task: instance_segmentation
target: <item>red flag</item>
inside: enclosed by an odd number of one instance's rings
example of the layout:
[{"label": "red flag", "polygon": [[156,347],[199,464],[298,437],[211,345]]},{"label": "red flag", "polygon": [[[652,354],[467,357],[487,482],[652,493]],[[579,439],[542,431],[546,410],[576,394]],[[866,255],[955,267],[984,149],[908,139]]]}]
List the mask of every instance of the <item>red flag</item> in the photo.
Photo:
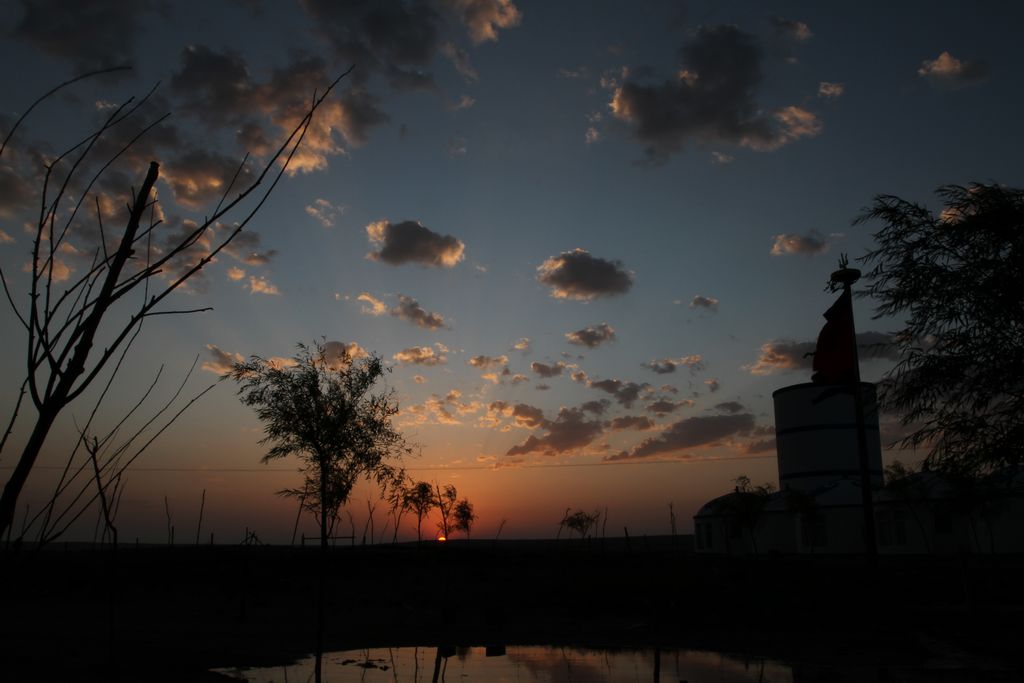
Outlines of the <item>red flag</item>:
[{"label": "red flag", "polygon": [[816,383],[831,384],[852,384],[857,378],[857,359],[854,335],[852,308],[852,296],[849,288],[844,288],[843,292],[833,305],[824,313],[826,321],[818,337],[812,366],[813,370],[812,381]]}]

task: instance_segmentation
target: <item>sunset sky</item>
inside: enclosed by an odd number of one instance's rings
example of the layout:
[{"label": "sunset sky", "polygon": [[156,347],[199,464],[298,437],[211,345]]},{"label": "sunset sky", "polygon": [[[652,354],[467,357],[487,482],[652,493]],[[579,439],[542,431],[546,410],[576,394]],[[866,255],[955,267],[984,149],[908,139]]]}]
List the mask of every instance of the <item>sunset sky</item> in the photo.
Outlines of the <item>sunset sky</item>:
[{"label": "sunset sky", "polygon": [[[245,356],[289,357],[297,342],[336,341],[383,357],[401,409],[396,423],[421,454],[405,463],[415,478],[453,484],[477,506],[479,537],[511,537],[552,536],[566,508],[608,511],[607,534],[668,534],[670,502],[684,533],[696,508],[746,473],[756,483],[776,480],[771,391],[809,378],[809,352],[833,297],[823,287],[841,252],[857,258],[870,246],[872,226],[851,224],[877,194],[893,194],[937,207],[933,192],[941,184],[980,181],[1020,186],[1024,102],[1019,34],[1024,12],[1016,3],[907,2],[844,5],[804,2],[530,2],[525,0],[140,2],[11,2],[0,20],[0,130],[3,134],[40,93],[86,70],[128,63],[134,70],[77,83],[38,108],[0,160],[0,263],[22,308],[43,160],[85,136],[128,97],[158,89],[137,115],[141,124],[171,111],[93,190],[112,229],[150,160],[160,161],[161,245],[212,210],[246,150],[256,170],[319,90],[352,65],[356,66],[322,108],[284,179],[250,226],[165,309],[213,307],[213,312],[153,319],[146,327],[100,416],[109,429],[165,367],[147,415],[169,398],[197,356],[198,364],[183,395],[195,395]],[[204,528],[233,543],[248,525],[269,542],[290,539],[296,504],[273,493],[299,481],[294,460],[261,465],[260,424],[224,381],[180,418],[130,470],[122,511],[123,537],[164,540],[165,495],[177,528],[193,528],[203,489],[207,490]],[[0,408],[6,425],[24,370],[24,335],[8,306],[2,315]],[[83,400],[66,413],[24,498],[35,507],[49,485],[92,402]],[[70,282],[87,264],[98,237],[92,220],[73,231],[55,272]],[[875,342],[899,323],[872,319],[870,301],[855,302],[858,330]],[[360,534],[371,489],[358,489],[351,508]],[[879,379],[892,360],[874,357],[861,364],[865,379]],[[0,458],[0,480],[6,479],[18,451],[10,445]],[[24,442],[28,410],[12,440]],[[78,535],[91,539],[94,514]]]}]

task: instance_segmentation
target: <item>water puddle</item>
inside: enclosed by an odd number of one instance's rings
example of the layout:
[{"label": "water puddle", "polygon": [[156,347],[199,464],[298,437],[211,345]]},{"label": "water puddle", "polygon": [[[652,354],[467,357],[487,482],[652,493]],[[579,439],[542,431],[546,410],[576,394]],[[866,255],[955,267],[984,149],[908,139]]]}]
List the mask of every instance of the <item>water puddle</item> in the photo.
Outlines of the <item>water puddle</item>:
[{"label": "water puddle", "polygon": [[[478,682],[597,683],[814,683],[935,683],[1001,683],[1015,680],[1019,672],[987,671],[954,666],[888,667],[862,666],[852,663],[825,666],[792,664],[768,659],[747,659],[715,652],[684,650],[606,650],[543,646],[510,646],[506,647],[435,648],[431,647],[379,648],[325,653],[323,664],[323,681],[334,683],[358,682],[461,683]],[[307,683],[314,679],[314,658],[310,657],[288,666],[241,669],[217,669],[222,673],[250,683]]]}]

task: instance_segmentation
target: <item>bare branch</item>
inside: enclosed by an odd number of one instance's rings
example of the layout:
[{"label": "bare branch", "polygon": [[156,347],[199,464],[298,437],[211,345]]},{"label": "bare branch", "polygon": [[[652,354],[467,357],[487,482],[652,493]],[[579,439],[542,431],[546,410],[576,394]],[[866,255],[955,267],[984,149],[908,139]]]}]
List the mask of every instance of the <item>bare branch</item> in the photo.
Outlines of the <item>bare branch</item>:
[{"label": "bare branch", "polygon": [[1,156],[17,129],[34,109],[41,103],[64,88],[84,79],[115,72],[127,70],[131,70],[131,67],[127,65],[120,66],[102,69],[82,74],[66,81],[56,86],[36,99],[22,114],[12,127],[0,145],[0,154]]}]

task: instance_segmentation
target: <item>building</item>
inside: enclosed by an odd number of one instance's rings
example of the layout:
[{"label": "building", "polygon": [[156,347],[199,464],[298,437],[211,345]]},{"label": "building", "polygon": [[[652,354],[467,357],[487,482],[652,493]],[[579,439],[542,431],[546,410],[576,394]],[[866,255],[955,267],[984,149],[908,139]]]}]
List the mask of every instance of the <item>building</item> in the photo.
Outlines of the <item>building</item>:
[{"label": "building", "polygon": [[782,387],[773,393],[777,450],[779,491],[744,486],[708,502],[694,516],[696,552],[729,554],[802,553],[858,554],[865,552],[865,525],[872,524],[879,554],[1024,553],[1024,470],[1012,467],[977,481],[929,472],[912,473],[884,483],[876,387],[859,379],[850,286],[860,275],[841,261],[841,269],[832,274],[832,282],[842,286],[843,294],[825,314],[826,322],[817,341],[812,382]]},{"label": "building", "polygon": [[[785,387],[774,392],[780,490],[738,489],[707,502],[694,516],[696,552],[724,554],[859,554],[864,552],[863,500],[852,391],[850,387],[807,383]],[[1024,469],[1009,468],[975,481],[927,471],[911,473],[884,484],[874,385],[861,383],[874,526],[879,554],[997,554],[1024,553]]]},{"label": "building", "polygon": [[[857,432],[856,402],[851,385],[815,383],[802,383],[782,388],[773,393],[780,489],[774,492],[738,489],[706,503],[695,516],[695,545],[698,552],[738,554],[757,553],[862,553],[864,548],[864,526],[862,480]],[[865,444],[869,466],[868,477],[873,491],[882,487],[883,477],[875,386],[862,381],[859,385],[863,405]]]}]

